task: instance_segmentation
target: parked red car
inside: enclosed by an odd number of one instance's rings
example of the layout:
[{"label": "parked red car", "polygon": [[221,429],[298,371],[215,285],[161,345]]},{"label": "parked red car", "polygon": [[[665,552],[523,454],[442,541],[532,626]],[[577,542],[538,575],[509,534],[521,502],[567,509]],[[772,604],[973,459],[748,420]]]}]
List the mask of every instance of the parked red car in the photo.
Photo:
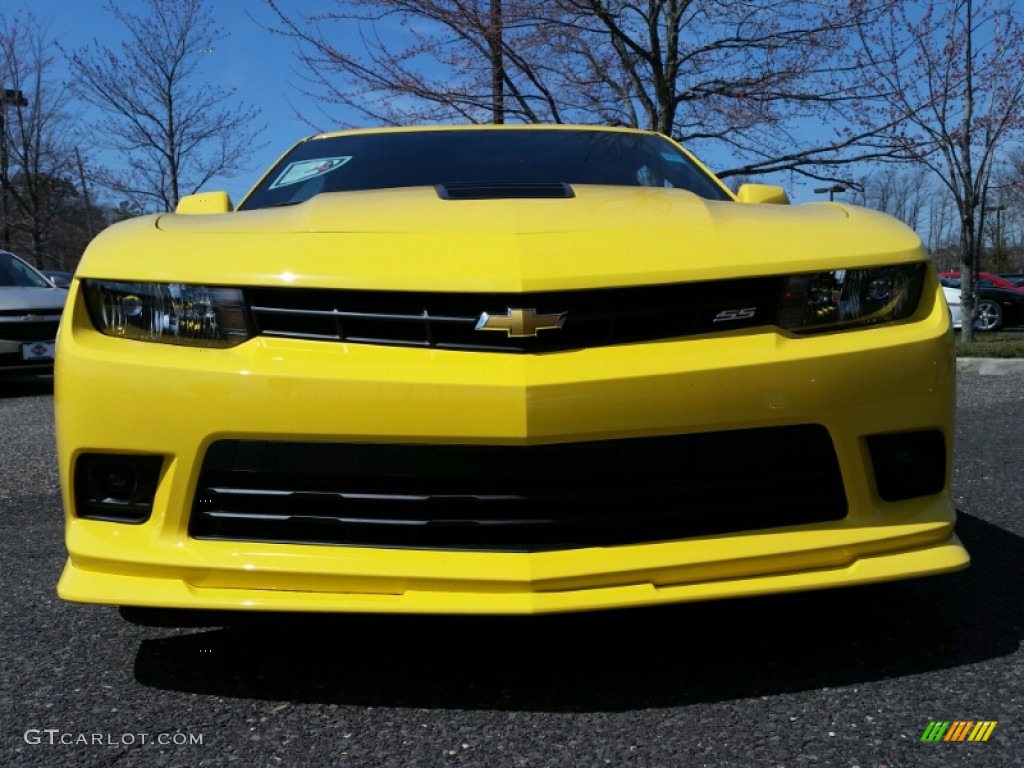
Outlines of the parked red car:
[{"label": "parked red car", "polygon": [[[1024,292],[1024,288],[1017,284],[992,273],[984,272],[979,272],[975,274],[979,281],[979,287],[990,287],[1005,288]],[[942,272],[939,276],[955,282],[948,282],[945,284],[957,287],[961,287],[959,283],[961,274],[958,270],[957,272]]]},{"label": "parked red car", "polygon": [[1024,288],[1024,273],[1011,273],[1009,274],[1001,274],[997,276],[1005,280],[1021,288]]}]

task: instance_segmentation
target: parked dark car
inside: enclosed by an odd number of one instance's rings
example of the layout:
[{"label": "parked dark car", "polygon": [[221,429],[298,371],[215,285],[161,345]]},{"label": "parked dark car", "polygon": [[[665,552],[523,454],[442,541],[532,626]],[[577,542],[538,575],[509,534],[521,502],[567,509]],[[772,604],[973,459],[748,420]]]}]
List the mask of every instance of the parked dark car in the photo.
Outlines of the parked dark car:
[{"label": "parked dark car", "polygon": [[[984,331],[997,331],[1004,327],[1024,326],[1024,290],[998,286],[984,276],[979,278],[978,289],[978,304],[974,328]],[[944,286],[961,288],[959,273],[954,276],[940,275],[940,281]]]}]

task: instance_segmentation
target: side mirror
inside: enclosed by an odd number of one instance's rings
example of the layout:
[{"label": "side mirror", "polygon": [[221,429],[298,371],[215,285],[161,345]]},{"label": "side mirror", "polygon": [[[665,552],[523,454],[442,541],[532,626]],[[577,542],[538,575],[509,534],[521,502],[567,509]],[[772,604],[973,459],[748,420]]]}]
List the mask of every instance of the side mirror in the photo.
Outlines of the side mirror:
[{"label": "side mirror", "polygon": [[741,186],[737,193],[738,201],[744,203],[777,204],[788,205],[790,202],[787,194],[783,188],[779,186],[747,183]]},{"label": "side mirror", "polygon": [[220,191],[198,193],[182,197],[179,201],[175,210],[176,214],[219,214],[233,211],[233,205],[227,192]]}]

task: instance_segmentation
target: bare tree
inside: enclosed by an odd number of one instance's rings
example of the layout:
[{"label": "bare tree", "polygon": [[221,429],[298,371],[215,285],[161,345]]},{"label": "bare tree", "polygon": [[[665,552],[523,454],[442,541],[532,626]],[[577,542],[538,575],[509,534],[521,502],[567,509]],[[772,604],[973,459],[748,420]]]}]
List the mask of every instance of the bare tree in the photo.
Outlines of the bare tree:
[{"label": "bare tree", "polygon": [[979,267],[993,166],[1001,148],[1024,128],[1024,29],[1013,0],[939,0],[894,2],[889,11],[890,24],[866,28],[861,35],[861,72],[881,105],[869,118],[897,126],[885,139],[916,154],[916,161],[931,170],[954,198],[958,214],[964,314],[963,337],[967,342],[973,340],[977,290],[974,274]]},{"label": "bare tree", "polygon": [[[644,0],[337,0],[332,10],[305,15],[283,7],[279,0],[265,0],[279,19],[274,31],[295,41],[307,91],[320,104],[342,104],[373,120],[389,124],[459,120],[472,121],[566,122],[619,124],[659,130],[692,146],[703,143],[731,148],[737,161],[733,167],[718,169],[721,177],[793,170],[816,179],[835,181],[836,167],[864,159],[896,158],[909,151],[905,145],[876,141],[877,125],[862,126],[856,120],[864,96],[850,37],[880,18],[886,0]],[[807,120],[838,126],[828,136],[800,130]],[[319,117],[335,122],[327,112]]]},{"label": "bare tree", "polygon": [[[857,88],[856,63],[849,46],[853,30],[871,26],[881,15],[885,4],[868,0],[830,2],[761,0],[649,0],[645,3],[598,0],[558,0],[569,22],[545,25],[556,35],[555,52],[563,51],[562,57],[550,56],[565,73],[575,111],[595,114],[604,122],[619,122],[660,131],[691,145],[710,142],[732,150],[737,165],[717,170],[720,177],[791,171],[819,180],[836,181],[837,167],[854,162],[897,158],[892,145],[875,142],[876,126],[861,126],[853,120],[864,93]],[[828,132],[805,130],[809,123],[832,126]]]},{"label": "bare tree", "polygon": [[12,242],[25,246],[30,252],[29,258],[40,268],[60,264],[60,254],[51,257],[52,236],[61,218],[72,204],[75,191],[68,183],[74,149],[69,133],[71,115],[68,110],[69,96],[63,86],[52,77],[53,63],[46,35],[46,26],[26,12],[10,20],[0,18],[0,83],[4,88],[4,98],[0,100],[0,123],[3,127],[0,170],[4,199],[4,248],[10,248]]},{"label": "bare tree", "polygon": [[[335,10],[308,14],[283,10],[277,0],[266,0],[281,24],[272,30],[297,42],[307,94],[314,103],[349,106],[369,119],[386,124],[458,120],[503,123],[507,117],[518,122],[561,121],[554,95],[548,92],[533,59],[542,40],[536,31],[535,0],[385,0],[381,3],[364,0],[341,0]],[[332,115],[321,113],[319,120],[337,124]],[[317,116],[304,114],[305,119],[318,129]],[[361,43],[350,46],[354,31]]]},{"label": "bare tree", "polygon": [[936,195],[929,207],[926,228],[926,246],[932,260],[937,264],[941,271],[956,271],[960,260],[959,216],[951,194]]},{"label": "bare tree", "polygon": [[999,204],[1004,207],[1003,218],[998,236],[1005,251],[1006,261],[1006,271],[1017,273],[1024,271],[1024,151],[1019,148],[1010,153],[1007,164],[1000,171],[994,186]]},{"label": "bare tree", "polygon": [[929,172],[921,166],[910,166],[894,170],[886,168],[865,177],[856,185],[857,193],[855,200],[858,204],[888,213],[914,229],[922,229],[927,224],[926,214],[936,197],[930,183]]},{"label": "bare tree", "polygon": [[255,125],[259,110],[245,106],[231,107],[235,90],[220,89],[202,81],[197,70],[212,41],[226,33],[215,25],[204,0],[144,0],[145,14],[135,14],[112,2],[104,8],[128,32],[126,41],[115,51],[96,42],[69,55],[75,94],[101,109],[107,117],[93,129],[107,148],[119,151],[126,158],[127,168],[104,174],[102,182],[115,192],[140,202],[147,209],[173,210],[181,196],[196,191],[214,176],[228,176],[246,168],[261,127]]}]

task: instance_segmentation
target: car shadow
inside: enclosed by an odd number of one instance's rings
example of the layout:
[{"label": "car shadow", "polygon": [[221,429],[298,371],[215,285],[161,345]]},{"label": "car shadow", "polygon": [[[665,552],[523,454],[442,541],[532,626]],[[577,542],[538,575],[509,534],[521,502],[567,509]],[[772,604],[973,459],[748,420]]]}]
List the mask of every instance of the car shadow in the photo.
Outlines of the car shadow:
[{"label": "car shadow", "polygon": [[0,399],[5,399],[23,397],[29,397],[53,394],[54,379],[52,375],[8,375],[0,372]]},{"label": "car shadow", "polygon": [[973,516],[961,513],[957,531],[974,558],[969,570],[938,577],[866,587],[615,612],[533,617],[452,617],[261,615],[236,625],[143,640],[134,661],[136,681],[155,688],[241,698],[390,707],[484,709],[563,712],[610,711],[679,706],[841,686],[956,667],[1015,653],[1024,635],[1024,587],[1019,564],[1024,561],[1024,539]]}]

